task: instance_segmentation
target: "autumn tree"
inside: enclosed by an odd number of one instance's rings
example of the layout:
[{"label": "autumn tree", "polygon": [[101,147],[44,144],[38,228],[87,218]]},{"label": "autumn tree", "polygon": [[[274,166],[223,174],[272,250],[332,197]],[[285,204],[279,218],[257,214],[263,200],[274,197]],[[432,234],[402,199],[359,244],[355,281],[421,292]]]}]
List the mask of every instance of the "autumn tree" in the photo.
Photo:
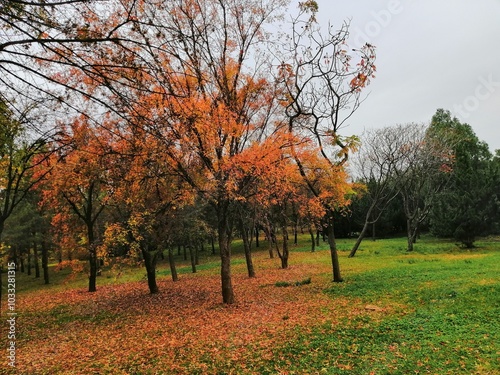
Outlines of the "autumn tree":
[{"label": "autumn tree", "polygon": [[[317,5],[315,1],[301,2],[299,15],[293,20],[291,34],[284,48],[285,54],[277,56],[279,66],[277,79],[283,88],[281,102],[285,108],[289,132],[303,137],[313,142],[321,159],[321,169],[308,168],[298,153],[295,153],[296,162],[300,171],[312,193],[320,201],[324,211],[323,225],[327,233],[331,252],[333,281],[342,281],[334,233],[334,211],[347,202],[343,199],[337,200],[348,189],[344,167],[350,152],[357,148],[357,137],[343,137],[340,133],[341,128],[361,104],[361,90],[369,83],[375,71],[375,49],[370,43],[355,51],[355,58],[348,50],[349,24],[345,24],[336,32],[330,24],[326,32],[322,32],[316,21]],[[334,180],[338,185],[333,185]]]},{"label": "autumn tree", "polygon": [[[109,185],[109,169],[113,162],[114,155],[110,148],[111,143],[107,132],[103,132],[89,124],[86,117],[82,116],[69,123],[61,126],[58,139],[53,144],[54,150],[48,162],[43,164],[38,173],[48,173],[42,185],[44,203],[54,208],[57,213],[53,219],[53,224],[60,226],[60,235],[72,237],[78,232],[83,240],[89,264],[89,292],[95,292],[98,266],[97,249],[100,234],[98,230],[98,221],[108,204],[113,192]],[[75,227],[70,226],[73,217]]]},{"label": "autumn tree", "polygon": [[176,275],[175,264],[173,260],[171,245],[174,240],[176,230],[180,229],[178,225],[181,216],[179,213],[184,206],[191,203],[193,198],[191,192],[165,162],[156,138],[147,133],[137,131],[127,139],[123,133],[121,142],[112,149],[121,156],[119,161],[110,175],[114,189],[112,204],[116,207],[120,207],[120,215],[108,224],[104,238],[104,243],[101,248],[105,253],[112,252],[114,247],[123,246],[129,249],[126,255],[133,258],[139,257],[143,259],[147,274],[149,291],[153,294],[159,291],[156,279],[156,266],[159,258],[167,248],[172,274]]}]

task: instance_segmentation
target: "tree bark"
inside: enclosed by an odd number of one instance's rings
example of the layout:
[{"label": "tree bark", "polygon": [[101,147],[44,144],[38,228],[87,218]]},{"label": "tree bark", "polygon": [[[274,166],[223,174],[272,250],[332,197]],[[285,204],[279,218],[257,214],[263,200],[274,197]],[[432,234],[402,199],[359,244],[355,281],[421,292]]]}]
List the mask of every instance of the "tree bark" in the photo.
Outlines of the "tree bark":
[{"label": "tree bark", "polygon": [[31,275],[32,274],[31,269],[32,271],[31,253],[31,249],[29,245],[27,247],[27,275]]},{"label": "tree bark", "polygon": [[350,258],[354,257],[361,243],[365,236],[368,229],[369,223],[368,221],[365,221],[363,228],[358,237],[356,242],[351,250],[351,251],[348,257]]},{"label": "tree bark", "polygon": [[44,239],[41,243],[42,255],[42,266],[44,277],[44,284],[49,284],[49,277],[48,258],[48,249]]},{"label": "tree bark", "polygon": [[330,250],[332,266],[333,280],[335,282],[341,282],[344,280],[341,276],[339,260],[334,231],[334,223],[333,212],[328,212],[327,228],[326,228]]},{"label": "tree bark", "polygon": [[192,273],[196,273],[197,272],[196,267],[196,260],[195,251],[191,245],[188,245],[190,257],[190,261],[192,270]]},{"label": "tree bark", "polygon": [[144,260],[147,273],[147,277],[149,290],[151,294],[155,294],[159,292],[156,280],[156,264],[158,253],[154,248],[153,253],[148,250],[150,249],[141,249]]},{"label": "tree bark", "polygon": [[250,240],[249,238],[249,234],[244,225],[243,219],[240,218],[239,222],[240,226],[240,230],[241,230],[245,256],[248,276],[252,278],[256,276],[254,267],[252,259],[251,248]]},{"label": "tree bark", "polygon": [[177,271],[176,269],[175,260],[172,248],[170,246],[168,249],[168,255],[169,265],[172,277],[172,280],[175,282],[179,280]]},{"label": "tree bark", "polygon": [[234,292],[232,283],[231,268],[231,228],[229,224],[228,211],[229,202],[219,202],[217,205],[218,231],[219,248],[221,260],[221,284],[223,303],[228,304],[233,304],[235,300]]},{"label": "tree bark", "polygon": [[312,226],[313,225],[310,225],[308,230],[311,238],[311,252],[315,252],[316,243],[315,240],[314,232]]},{"label": "tree bark", "polygon": [[40,267],[39,263],[38,248],[36,240],[33,245],[34,264],[35,268],[35,278],[40,278]]}]

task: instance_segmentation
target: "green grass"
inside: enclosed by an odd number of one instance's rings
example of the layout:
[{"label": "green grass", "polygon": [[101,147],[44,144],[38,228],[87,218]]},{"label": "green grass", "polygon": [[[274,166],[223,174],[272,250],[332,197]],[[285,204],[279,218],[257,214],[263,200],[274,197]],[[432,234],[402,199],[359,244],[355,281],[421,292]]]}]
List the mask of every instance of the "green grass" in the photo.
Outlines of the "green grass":
[{"label": "green grass", "polygon": [[401,238],[370,243],[349,265],[348,261],[343,261],[351,271],[345,282],[333,285],[325,291],[335,301],[336,297],[353,298],[353,303],[370,304],[390,308],[393,312],[380,318],[364,314],[355,315],[336,324],[329,323],[313,329],[313,333],[304,334],[300,329],[293,340],[276,349],[273,363],[260,368],[261,374],[272,374],[271,368],[288,368],[291,374],[313,373],[340,374],[500,374],[500,286],[499,282],[500,252],[492,250],[494,243],[484,243],[477,251],[469,252],[456,248],[453,244],[426,239],[415,253],[409,254],[400,252],[404,243]]}]

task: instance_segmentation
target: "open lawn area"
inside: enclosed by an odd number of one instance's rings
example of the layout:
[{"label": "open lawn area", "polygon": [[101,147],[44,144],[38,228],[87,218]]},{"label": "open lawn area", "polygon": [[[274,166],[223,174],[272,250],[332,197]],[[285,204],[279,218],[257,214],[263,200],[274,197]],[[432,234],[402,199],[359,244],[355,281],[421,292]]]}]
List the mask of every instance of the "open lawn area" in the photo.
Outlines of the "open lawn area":
[{"label": "open lawn area", "polygon": [[[347,258],[353,240],[338,240],[344,283],[332,283],[329,251],[324,243],[312,254],[305,236],[291,251],[289,269],[281,270],[279,258],[270,259],[265,243],[254,254],[257,277],[249,280],[239,242],[235,242],[233,260],[233,280],[237,302],[229,307],[221,303],[219,258],[203,254],[197,274],[190,273],[191,267],[179,258],[180,281],[174,283],[170,277],[167,263],[159,263],[158,274],[160,293],[149,295],[144,268],[104,270],[98,281],[97,293],[87,293],[85,274],[62,282],[68,271],[51,274],[51,285],[44,286],[42,280],[18,273],[16,279],[16,369],[8,369],[6,355],[2,359],[2,374],[63,374],[74,375],[97,374],[187,374],[437,374],[500,374],[500,242],[484,240],[472,251],[458,248],[454,243],[425,237],[417,244],[413,253],[406,253],[406,239],[366,240],[354,259]],[[6,354],[7,328],[4,299],[2,303],[2,352]]]}]

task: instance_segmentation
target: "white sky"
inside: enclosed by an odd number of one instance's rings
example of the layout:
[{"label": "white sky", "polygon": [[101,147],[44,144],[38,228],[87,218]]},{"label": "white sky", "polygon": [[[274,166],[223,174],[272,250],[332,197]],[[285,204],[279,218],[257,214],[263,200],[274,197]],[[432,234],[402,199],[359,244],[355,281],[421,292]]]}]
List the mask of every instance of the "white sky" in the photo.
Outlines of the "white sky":
[{"label": "white sky", "polygon": [[500,147],[500,0],[322,0],[317,0],[319,7],[318,21],[325,26],[329,20],[335,26],[340,26],[343,20],[351,19],[351,34],[350,47],[358,47],[366,41],[377,46],[377,76],[367,88],[368,97],[348,123],[348,127],[343,129],[343,135],[361,134],[364,129],[413,122],[428,122],[439,107],[449,110],[463,122],[470,124],[480,139],[488,143],[492,152]]}]

